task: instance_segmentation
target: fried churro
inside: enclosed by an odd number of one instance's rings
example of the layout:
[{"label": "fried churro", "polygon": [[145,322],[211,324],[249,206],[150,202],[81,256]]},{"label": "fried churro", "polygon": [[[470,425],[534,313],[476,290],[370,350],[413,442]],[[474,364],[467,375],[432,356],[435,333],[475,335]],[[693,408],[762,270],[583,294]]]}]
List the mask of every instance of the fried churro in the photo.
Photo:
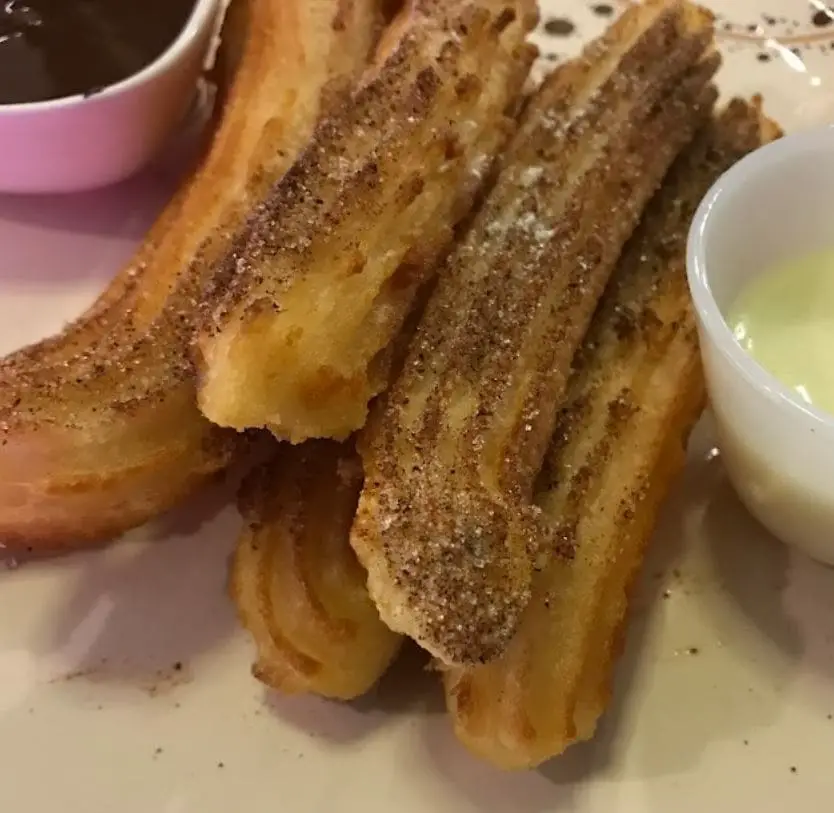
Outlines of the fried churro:
[{"label": "fried churro", "polygon": [[401,637],[384,626],[365,586],[366,575],[347,541],[362,483],[361,463],[351,444],[341,444],[331,441],[312,441],[297,447],[283,446],[268,463],[257,469],[242,486],[239,504],[246,527],[237,544],[231,570],[231,593],[243,625],[253,636],[258,652],[253,674],[266,685],[287,693],[311,692],[330,697],[348,699],[364,694],[382,675],[398,651]]},{"label": "fried churro", "polygon": [[401,376],[375,410],[359,441],[366,479],[350,542],[369,573],[369,589],[386,624],[410,636],[442,662],[465,665],[499,657],[514,633],[530,595],[532,569],[544,533],[540,508],[533,504],[533,486],[549,443],[573,358],[621,250],[675,156],[707,117],[716,96],[710,80],[717,66],[711,15],[694,6],[673,0],[650,0],[631,9],[578,60],[553,74],[527,106],[519,132],[508,149],[498,181],[462,242],[449,258],[420,325]]},{"label": "fried churro", "polygon": [[524,41],[536,18],[529,0],[412,0],[385,39],[386,60],[320,128],[303,157],[269,195],[222,266],[217,279],[218,295],[210,297],[200,343],[200,409],[216,424],[238,428],[263,427],[295,442],[312,437],[345,437],[365,423],[368,402],[387,385],[387,372],[379,357],[401,328],[419,286],[431,276],[453,236],[454,225],[468,212],[495,155],[504,147],[509,132],[507,115],[516,106],[536,50]]},{"label": "fried churro", "polygon": [[0,542],[9,548],[60,548],[106,539],[163,511],[227,464],[237,439],[211,426],[199,413],[189,352],[197,315],[214,268],[253,209],[307,143],[322,112],[365,67],[382,24],[381,0],[233,0],[224,25],[218,70],[221,97],[217,125],[207,154],[157,221],[141,248],[95,305],[60,335],[15,354],[0,363]]},{"label": "fried churro", "polygon": [[[367,592],[366,575],[348,541],[363,481],[361,461],[353,442],[309,441],[296,447],[275,443],[265,462],[243,481],[238,494],[238,507],[245,525],[238,538],[230,572],[230,593],[242,624],[254,640],[257,656],[251,672],[265,685],[290,694],[313,693],[332,698],[351,699],[366,693],[382,676],[400,648],[402,637],[385,626]],[[389,349],[389,378],[396,376],[400,370],[432,284],[417,296],[417,303],[399,336]]]},{"label": "fried churro", "polygon": [[459,738],[475,753],[504,768],[532,767],[559,753],[575,741],[590,738],[609,698],[613,666],[622,645],[629,593],[662,502],[684,461],[687,437],[703,406],[704,394],[695,323],[685,277],[685,240],[695,208],[717,177],[748,152],[777,136],[779,130],[754,106],[735,100],[717,120],[707,126],[676,164],[648,210],[622,258],[575,364],[569,393],[539,485],[538,502],[545,520],[557,529],[544,564],[534,577],[533,596],[516,635],[502,658],[485,666],[449,669],[445,676],[448,704]]}]

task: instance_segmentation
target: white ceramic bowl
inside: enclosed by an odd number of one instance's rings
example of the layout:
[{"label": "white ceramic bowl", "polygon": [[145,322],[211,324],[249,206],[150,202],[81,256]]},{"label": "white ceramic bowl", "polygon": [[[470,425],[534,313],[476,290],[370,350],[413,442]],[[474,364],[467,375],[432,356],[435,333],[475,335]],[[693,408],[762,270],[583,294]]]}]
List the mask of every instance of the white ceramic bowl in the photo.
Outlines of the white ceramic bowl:
[{"label": "white ceramic bowl", "polygon": [[221,0],[195,0],[194,10],[180,35],[160,57],[136,74],[89,96],[77,95],[44,102],[0,105],[0,193],[51,193],[83,191],[108,185],[124,179],[142,168],[160,149],[183,117],[194,96],[196,85],[212,41]]},{"label": "white ceramic bowl", "polygon": [[724,317],[746,282],[782,261],[834,245],[834,127],[786,137],[747,156],[720,179],[701,204],[690,230],[688,249],[688,276],[699,322],[701,346],[709,392],[718,427],[721,452],[732,483],[750,512],[776,536],[801,548],[818,560],[834,564],[834,417],[812,407],[753,360],[736,341]]}]

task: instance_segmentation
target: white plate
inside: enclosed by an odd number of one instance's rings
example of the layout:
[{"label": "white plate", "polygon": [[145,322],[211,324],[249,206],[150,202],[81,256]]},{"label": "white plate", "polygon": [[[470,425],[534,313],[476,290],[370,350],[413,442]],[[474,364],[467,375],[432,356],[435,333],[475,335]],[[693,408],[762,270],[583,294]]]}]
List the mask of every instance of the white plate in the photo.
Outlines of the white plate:
[{"label": "white plate", "polygon": [[[226,563],[238,520],[218,494],[204,495],[108,551],[25,565],[0,576],[0,810],[21,813],[228,813],[235,805],[251,813],[385,813],[394,806],[399,813],[536,813],[540,811],[696,813],[750,809],[765,813],[829,811],[834,797],[834,684],[834,573],[799,557],[766,536],[746,517],[727,487],[705,422],[695,436],[689,468],[665,512],[637,597],[626,653],[620,665],[613,704],[595,740],[536,772],[505,776],[467,756],[451,736],[436,683],[409,654],[373,696],[351,705],[267,696],[248,674],[252,648],[237,627],[224,590]],[[172,185],[171,173],[158,171],[113,191],[69,199],[0,201],[0,350],[5,351],[53,330],[90,300],[133,247]],[[834,30],[811,21],[822,4],[793,0],[720,0],[715,7],[733,11],[722,44],[727,56],[722,82],[726,92],[765,91],[768,108],[792,130],[825,121],[834,113]],[[609,21],[593,3],[553,0],[543,18],[570,20],[572,35],[539,35],[545,52],[568,56]],[[789,38],[786,47],[757,40],[764,35]]]}]

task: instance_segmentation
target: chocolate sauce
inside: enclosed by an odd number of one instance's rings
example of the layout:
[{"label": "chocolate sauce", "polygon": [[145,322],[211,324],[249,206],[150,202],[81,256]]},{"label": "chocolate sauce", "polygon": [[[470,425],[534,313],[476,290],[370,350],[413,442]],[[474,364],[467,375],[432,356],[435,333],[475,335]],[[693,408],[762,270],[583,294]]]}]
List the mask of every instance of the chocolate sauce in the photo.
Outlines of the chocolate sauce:
[{"label": "chocolate sauce", "polygon": [[195,0],[0,0],[0,104],[8,104],[43,101],[79,94],[89,94],[125,79],[148,65],[164,52],[182,31],[194,8]]}]

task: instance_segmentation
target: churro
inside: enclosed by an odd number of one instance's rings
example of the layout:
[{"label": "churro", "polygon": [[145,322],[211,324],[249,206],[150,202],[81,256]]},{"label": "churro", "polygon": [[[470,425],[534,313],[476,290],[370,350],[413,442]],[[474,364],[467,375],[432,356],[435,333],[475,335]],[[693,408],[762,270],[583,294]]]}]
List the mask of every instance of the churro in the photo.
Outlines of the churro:
[{"label": "churro", "polygon": [[366,478],[350,542],[369,573],[368,587],[385,623],[411,637],[444,663],[465,665],[499,657],[514,633],[530,596],[532,568],[545,533],[539,507],[533,505],[533,487],[550,439],[574,355],[623,246],[673,160],[708,115],[716,95],[710,80],[717,66],[711,15],[694,6],[673,0],[652,0],[632,8],[578,59],[551,76],[527,107],[518,133],[507,150],[497,182],[466,236],[447,261],[417,332],[401,376],[373,414],[359,441]]},{"label": "churro", "polygon": [[[348,541],[363,481],[361,461],[353,442],[309,441],[297,447],[275,443],[266,452],[266,461],[241,483],[237,503],[245,525],[238,538],[230,571],[230,593],[243,627],[252,635],[257,653],[252,672],[263,684],[289,694],[310,693],[341,699],[355,698],[367,692],[381,677],[400,648],[401,638],[383,623],[366,589],[366,575]],[[432,285],[417,296],[417,303],[388,353],[389,378],[398,375]]]},{"label": "churro", "polygon": [[445,674],[448,705],[458,737],[475,753],[504,768],[532,767],[557,754],[575,741],[589,738],[608,701],[614,662],[623,643],[629,593],[663,500],[684,461],[687,437],[703,406],[704,393],[695,322],[685,277],[685,240],[695,208],[716,178],[745,154],[779,134],[758,108],[737,100],[717,120],[707,126],[673,168],[625,252],[575,364],[569,393],[540,482],[537,503],[556,532],[533,582],[533,596],[514,639],[501,659],[483,666],[449,669]]},{"label": "churro", "polygon": [[387,371],[379,359],[402,326],[419,286],[431,276],[452,239],[455,225],[468,212],[495,155],[504,147],[509,131],[507,113],[514,112],[536,50],[524,40],[537,19],[528,0],[412,0],[384,39],[385,60],[319,129],[302,158],[268,196],[220,268],[199,343],[200,408],[214,423],[239,429],[267,427],[278,436],[297,442],[312,437],[345,437],[365,423],[368,402],[387,385]]},{"label": "churro", "polygon": [[215,265],[253,209],[307,143],[320,116],[365,67],[382,24],[381,0],[233,0],[224,27],[216,74],[220,87],[217,124],[208,152],[157,221],[141,248],[95,305],[60,335],[15,354],[0,363],[0,543],[10,548],[52,549],[101,540],[141,523],[169,507],[227,464],[236,446],[237,437],[214,428],[197,410],[193,368],[188,355],[198,310]]},{"label": "churro", "polygon": [[230,576],[231,593],[243,626],[253,635],[258,654],[252,673],[265,684],[286,693],[310,692],[346,700],[364,694],[382,675],[399,649],[401,637],[384,626],[365,586],[366,575],[347,541],[362,483],[361,463],[351,444],[339,444],[333,441],[312,441],[297,447],[282,446],[269,462],[258,468],[242,486],[239,504],[246,527],[237,545]]}]

